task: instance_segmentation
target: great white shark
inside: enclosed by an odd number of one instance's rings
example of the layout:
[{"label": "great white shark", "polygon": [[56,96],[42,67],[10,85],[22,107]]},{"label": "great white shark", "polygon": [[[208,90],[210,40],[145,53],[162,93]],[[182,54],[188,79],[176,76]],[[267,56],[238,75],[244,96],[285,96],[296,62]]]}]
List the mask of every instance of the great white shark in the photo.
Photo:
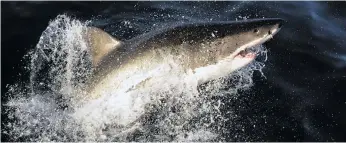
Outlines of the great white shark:
[{"label": "great white shark", "polygon": [[[211,80],[226,76],[250,63],[256,58],[256,54],[252,52],[251,48],[262,44],[272,38],[281,28],[284,20],[277,18],[265,18],[263,19],[252,19],[237,21],[204,22],[182,23],[178,23],[159,29],[148,32],[126,41],[120,41],[99,28],[93,27],[88,27],[84,34],[84,38],[90,48],[94,73],[90,80],[86,90],[93,98],[102,96],[103,94],[111,92],[126,83],[122,82],[120,77],[129,76],[135,76],[134,71],[141,71],[141,73],[149,72],[168,61],[163,60],[168,55],[173,56],[174,60],[178,61],[183,69],[192,72],[198,85],[205,83]],[[146,77],[132,84],[138,84],[150,78]]]}]

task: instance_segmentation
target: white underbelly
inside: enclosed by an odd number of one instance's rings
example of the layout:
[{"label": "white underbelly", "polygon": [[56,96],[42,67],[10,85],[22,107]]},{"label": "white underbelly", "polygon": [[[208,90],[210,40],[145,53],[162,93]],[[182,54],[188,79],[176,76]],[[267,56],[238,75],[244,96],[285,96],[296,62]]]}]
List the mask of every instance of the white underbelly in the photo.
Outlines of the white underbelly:
[{"label": "white underbelly", "polygon": [[237,57],[233,59],[229,58],[225,58],[227,59],[220,61],[217,63],[213,65],[209,65],[204,67],[196,68],[194,71],[194,77],[197,81],[198,85],[208,82],[208,81],[216,79],[227,76],[236,70],[240,69],[241,67],[245,66],[254,60],[253,58],[237,58]]}]

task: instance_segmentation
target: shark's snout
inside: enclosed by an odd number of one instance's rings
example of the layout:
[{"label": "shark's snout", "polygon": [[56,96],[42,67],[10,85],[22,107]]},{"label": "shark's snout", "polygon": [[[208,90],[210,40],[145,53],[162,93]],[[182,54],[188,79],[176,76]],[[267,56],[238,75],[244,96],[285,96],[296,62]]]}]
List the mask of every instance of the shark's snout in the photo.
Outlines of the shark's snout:
[{"label": "shark's snout", "polygon": [[272,28],[268,32],[269,35],[273,36],[281,29],[284,24],[285,21],[282,19],[274,19],[273,22],[274,23]]}]

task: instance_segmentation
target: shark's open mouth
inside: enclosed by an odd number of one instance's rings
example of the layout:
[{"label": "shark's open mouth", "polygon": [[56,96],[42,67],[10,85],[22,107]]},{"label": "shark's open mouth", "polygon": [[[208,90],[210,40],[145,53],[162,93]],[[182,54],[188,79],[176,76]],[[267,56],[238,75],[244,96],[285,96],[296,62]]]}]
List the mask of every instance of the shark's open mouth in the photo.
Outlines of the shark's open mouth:
[{"label": "shark's open mouth", "polygon": [[235,57],[236,58],[247,58],[254,59],[256,56],[256,49],[254,48],[245,48],[245,49],[239,52]]}]

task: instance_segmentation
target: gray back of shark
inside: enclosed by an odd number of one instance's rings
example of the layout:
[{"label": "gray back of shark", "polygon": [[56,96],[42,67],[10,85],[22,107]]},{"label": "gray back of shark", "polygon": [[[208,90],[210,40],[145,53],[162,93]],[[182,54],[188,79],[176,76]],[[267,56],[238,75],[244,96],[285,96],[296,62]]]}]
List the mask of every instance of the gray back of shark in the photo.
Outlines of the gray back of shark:
[{"label": "gray back of shark", "polygon": [[[241,51],[247,48],[264,43],[280,30],[282,19],[271,18],[269,19],[258,19],[239,21],[229,21],[197,23],[187,23],[173,24],[172,26],[152,31],[141,35],[127,41],[120,41],[112,37],[105,32],[97,28],[91,27],[85,35],[87,42],[91,48],[92,52],[94,69],[94,75],[91,79],[90,85],[93,87],[105,78],[110,78],[108,74],[113,73],[113,74],[127,66],[150,66],[152,63],[145,63],[146,60],[151,62],[155,61],[160,62],[162,56],[157,56],[158,53],[170,54],[177,58],[177,61],[180,61],[183,68],[187,70],[194,70],[198,68],[214,65],[226,58],[234,58]],[[116,74],[121,74],[120,71]],[[104,82],[101,84],[108,84]],[[107,79],[107,82],[111,81]]]}]

